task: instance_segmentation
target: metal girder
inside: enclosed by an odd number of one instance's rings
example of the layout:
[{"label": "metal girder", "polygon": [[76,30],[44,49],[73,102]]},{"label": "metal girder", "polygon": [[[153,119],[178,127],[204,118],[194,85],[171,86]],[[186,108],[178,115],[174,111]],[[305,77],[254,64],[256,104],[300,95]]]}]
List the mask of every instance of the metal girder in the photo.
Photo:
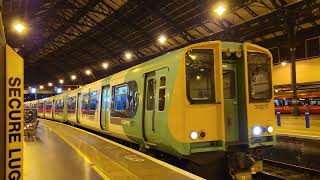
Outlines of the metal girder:
[{"label": "metal girder", "polygon": [[[194,39],[195,39],[191,34],[186,31],[181,27],[180,27],[178,23],[175,22],[159,9],[159,7],[154,7],[155,3],[152,3],[146,0],[142,0],[141,2],[139,1],[138,3],[144,2],[143,3],[145,4],[139,4],[143,7],[142,8],[150,12],[151,10],[154,13],[158,14],[158,16],[159,16],[167,22],[172,28],[176,29],[181,36],[188,42],[191,42],[193,38]],[[147,6],[144,6],[145,5]]]}]

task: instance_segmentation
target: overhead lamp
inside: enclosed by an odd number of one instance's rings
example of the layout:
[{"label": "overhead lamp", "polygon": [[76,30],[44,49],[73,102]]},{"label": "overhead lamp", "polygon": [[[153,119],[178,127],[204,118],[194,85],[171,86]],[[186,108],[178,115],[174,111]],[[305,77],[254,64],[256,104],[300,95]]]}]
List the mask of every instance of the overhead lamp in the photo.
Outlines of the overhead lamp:
[{"label": "overhead lamp", "polygon": [[21,33],[25,30],[25,26],[21,23],[18,23],[14,24],[14,27],[15,31],[19,32],[17,33]]},{"label": "overhead lamp", "polygon": [[160,35],[158,39],[158,41],[162,44],[164,44],[166,42],[167,38],[166,36],[162,35]]},{"label": "overhead lamp", "polygon": [[102,63],[102,65],[103,69],[107,69],[109,65],[108,63]]},{"label": "overhead lamp", "polygon": [[76,80],[77,76],[76,78],[76,75],[72,75],[70,76],[71,80]]},{"label": "overhead lamp", "polygon": [[70,89],[72,88],[68,88],[68,91],[72,90]]},{"label": "overhead lamp", "polygon": [[219,16],[223,15],[226,10],[226,8],[222,5],[220,5],[216,7],[214,11],[218,16]]},{"label": "overhead lamp", "polygon": [[35,94],[36,94],[37,91],[36,88],[31,88],[30,91],[30,93]]},{"label": "overhead lamp", "polygon": [[125,55],[126,59],[130,60],[132,58],[132,54],[130,52],[126,52]]},{"label": "overhead lamp", "polygon": [[56,91],[58,94],[62,93],[62,88],[57,88]]},{"label": "overhead lamp", "polygon": [[281,62],[281,63],[282,66],[286,66],[287,63],[285,62]]},{"label": "overhead lamp", "polygon": [[62,80],[61,78],[59,81],[60,84],[63,84],[64,82],[63,78]]},{"label": "overhead lamp", "polygon": [[53,85],[53,83],[49,82],[48,85],[50,87],[54,86]]},{"label": "overhead lamp", "polygon": [[91,70],[88,69],[84,72],[88,75],[92,74]]},{"label": "overhead lamp", "polygon": [[41,85],[39,87],[40,90],[44,89],[44,87],[45,86]]}]

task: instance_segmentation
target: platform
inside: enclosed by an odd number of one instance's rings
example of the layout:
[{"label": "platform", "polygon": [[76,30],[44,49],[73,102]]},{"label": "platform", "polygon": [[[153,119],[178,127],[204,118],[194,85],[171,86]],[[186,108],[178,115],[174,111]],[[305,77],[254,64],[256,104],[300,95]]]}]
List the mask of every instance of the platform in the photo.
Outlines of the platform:
[{"label": "platform", "polygon": [[27,179],[176,179],[201,179],[201,178],[183,170],[124,146],[109,140],[83,130],[60,123],[46,120],[40,120],[40,124],[38,130],[38,137],[31,141],[26,141],[25,146],[25,171],[24,178]]},{"label": "platform", "polygon": [[298,136],[306,138],[320,139],[320,115],[310,115],[310,128],[306,128],[305,121],[305,116],[303,115],[298,116],[286,115],[281,115],[281,124],[280,128],[279,126],[275,128],[275,132],[278,134],[285,135]]}]

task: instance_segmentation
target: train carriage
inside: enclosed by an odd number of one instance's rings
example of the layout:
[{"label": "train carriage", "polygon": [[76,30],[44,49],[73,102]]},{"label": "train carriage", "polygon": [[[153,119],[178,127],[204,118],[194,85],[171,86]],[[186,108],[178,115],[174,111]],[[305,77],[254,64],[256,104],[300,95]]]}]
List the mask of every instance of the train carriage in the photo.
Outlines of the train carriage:
[{"label": "train carriage", "polygon": [[[109,134],[116,137],[139,144],[142,148],[152,148],[182,158],[194,160],[198,157],[204,158],[203,153],[214,159],[215,154],[225,154],[231,150],[245,154],[273,144],[275,140],[273,132],[274,120],[274,110],[272,78],[272,56],[267,49],[248,43],[238,43],[215,41],[196,44],[174,51],[92,83],[81,88],[55,97],[39,100],[39,108],[43,102],[44,112],[44,117],[49,119],[62,118],[66,121]],[[63,111],[66,115],[60,116],[54,113]],[[63,108],[54,104],[54,98],[56,103],[64,104]],[[260,162],[260,157],[253,157],[252,154],[248,155]],[[242,161],[235,157],[233,161]]]}]

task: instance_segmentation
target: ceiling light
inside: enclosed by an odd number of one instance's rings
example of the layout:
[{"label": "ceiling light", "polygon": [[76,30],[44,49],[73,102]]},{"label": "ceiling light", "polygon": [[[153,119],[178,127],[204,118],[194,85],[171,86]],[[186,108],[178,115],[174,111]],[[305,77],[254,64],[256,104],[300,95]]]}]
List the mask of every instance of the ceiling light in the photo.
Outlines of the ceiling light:
[{"label": "ceiling light", "polygon": [[36,94],[37,91],[36,88],[31,88],[30,91],[32,94]]},{"label": "ceiling light", "polygon": [[76,75],[72,75],[70,76],[71,80],[76,80],[77,76],[76,78]]},{"label": "ceiling light", "polygon": [[14,29],[19,33],[23,32],[25,30],[25,26],[23,24],[19,23],[18,23],[14,25]]},{"label": "ceiling light", "polygon": [[60,84],[63,84],[64,82],[63,78],[62,80],[61,78],[59,81]]},{"label": "ceiling light", "polygon": [[218,6],[214,11],[216,13],[220,16],[226,11],[226,8],[222,5]]},{"label": "ceiling light", "polygon": [[39,87],[40,90],[44,89],[44,87],[45,86],[41,85]]},{"label": "ceiling light", "polygon": [[62,93],[62,88],[57,88],[56,91],[58,94]]},{"label": "ceiling light", "polygon": [[92,73],[91,70],[88,69],[84,72],[88,75],[90,75]]},{"label": "ceiling light", "polygon": [[49,87],[53,86],[53,83],[49,82],[48,85]]},{"label": "ceiling light", "polygon": [[166,42],[167,38],[166,36],[162,35],[160,37],[159,35],[158,41],[162,44],[164,44]]},{"label": "ceiling light", "polygon": [[132,58],[132,54],[130,52],[126,52],[125,55],[126,59],[130,60]]},{"label": "ceiling light", "polygon": [[285,62],[281,62],[281,63],[282,66],[286,66],[287,63]]},{"label": "ceiling light", "polygon": [[102,63],[102,65],[103,69],[107,69],[109,65],[108,63]]}]

